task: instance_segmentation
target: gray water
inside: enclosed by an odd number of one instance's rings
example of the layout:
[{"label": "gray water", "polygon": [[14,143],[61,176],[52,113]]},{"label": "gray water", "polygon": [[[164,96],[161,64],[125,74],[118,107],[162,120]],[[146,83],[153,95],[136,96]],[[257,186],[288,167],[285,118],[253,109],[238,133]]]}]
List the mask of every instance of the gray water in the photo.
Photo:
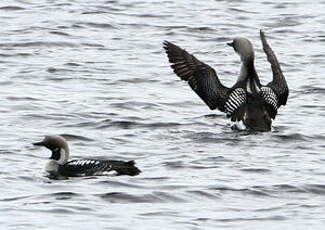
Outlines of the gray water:
[{"label": "gray water", "polygon": [[[268,1],[246,0],[202,1],[99,0],[93,1],[72,0],[0,1],[0,106],[1,129],[0,140],[0,229],[7,229],[149,229],[323,229],[325,222],[325,169],[324,165],[325,95],[324,79],[325,75],[325,1]],[[264,29],[268,40],[278,57],[290,88],[290,93],[287,106],[281,107],[271,132],[259,133],[231,131],[229,120],[220,112],[210,110],[188,86],[173,74],[162,47],[163,39],[175,42],[215,68],[222,82],[231,87],[239,73],[239,57],[225,44],[237,36],[248,37],[255,45],[257,70],[263,83],[269,82],[272,76],[270,67],[261,48],[258,29]],[[63,135],[69,141],[72,158],[93,157],[106,157],[110,159],[135,160],[142,173],[138,176],[76,178],[67,180],[51,180],[44,175],[43,168],[50,154],[48,150],[34,147],[30,144],[50,134]]]}]

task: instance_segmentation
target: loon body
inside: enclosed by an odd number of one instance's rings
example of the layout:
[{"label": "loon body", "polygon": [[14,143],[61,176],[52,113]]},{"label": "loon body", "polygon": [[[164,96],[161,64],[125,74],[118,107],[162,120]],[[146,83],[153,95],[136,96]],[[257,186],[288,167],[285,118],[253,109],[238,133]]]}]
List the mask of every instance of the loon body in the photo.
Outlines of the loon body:
[{"label": "loon body", "polygon": [[56,178],[63,177],[93,176],[100,175],[105,175],[113,172],[117,175],[128,175],[133,176],[138,175],[141,171],[134,165],[134,161],[130,161],[126,162],[125,161],[109,160],[85,159],[75,160],[69,161],[69,147],[67,141],[61,136],[47,136],[40,142],[34,143],[34,145],[39,146],[43,146],[51,150],[52,154],[45,168],[46,172],[52,177]]},{"label": "loon body", "polygon": [[239,37],[234,39],[232,43],[226,43],[233,48],[240,57],[241,61],[241,70],[237,82],[230,88],[224,86],[220,81],[215,70],[208,65],[200,61],[183,49],[167,41],[164,42],[164,46],[173,70],[181,79],[187,81],[190,86],[209,107],[212,110],[217,109],[225,113],[233,121],[242,121],[248,130],[265,131],[271,130],[272,119],[275,119],[278,108],[282,105],[286,105],[289,91],[285,78],[275,55],[268,43],[262,30],[261,29],[260,35],[264,51],[271,66],[273,74],[273,80],[266,85],[262,85],[256,72],[254,65],[254,50],[252,44],[248,39]]}]

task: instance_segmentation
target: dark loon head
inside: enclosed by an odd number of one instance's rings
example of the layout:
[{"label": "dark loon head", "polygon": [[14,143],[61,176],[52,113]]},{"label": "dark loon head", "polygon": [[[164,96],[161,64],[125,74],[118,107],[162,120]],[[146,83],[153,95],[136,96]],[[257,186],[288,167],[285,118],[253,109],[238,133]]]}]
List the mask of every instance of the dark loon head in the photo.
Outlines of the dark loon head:
[{"label": "dark loon head", "polygon": [[234,48],[235,52],[240,56],[242,62],[246,62],[254,60],[254,49],[252,44],[248,39],[241,37],[237,37],[230,43],[228,43],[226,44]]},{"label": "dark loon head", "polygon": [[68,161],[69,157],[69,148],[66,140],[61,136],[47,136],[40,142],[34,143],[34,145],[39,146],[43,146],[51,150],[52,154],[50,158],[51,160],[56,162],[57,164],[62,165],[66,163]]}]

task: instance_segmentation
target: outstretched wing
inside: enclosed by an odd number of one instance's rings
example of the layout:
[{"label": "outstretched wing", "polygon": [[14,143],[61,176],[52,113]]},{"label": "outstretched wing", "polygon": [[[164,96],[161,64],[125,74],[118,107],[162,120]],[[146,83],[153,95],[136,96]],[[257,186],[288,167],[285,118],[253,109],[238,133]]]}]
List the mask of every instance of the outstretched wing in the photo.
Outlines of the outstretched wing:
[{"label": "outstretched wing", "polygon": [[271,88],[274,93],[276,94],[278,102],[278,104],[276,108],[280,107],[282,105],[286,105],[287,100],[289,92],[288,86],[277,59],[276,56],[266,40],[264,32],[260,29],[260,36],[265,54],[267,55],[267,60],[270,62],[273,74],[273,79],[267,86]]},{"label": "outstretched wing", "polygon": [[176,74],[178,76],[183,80],[187,81],[190,86],[198,95],[209,107],[212,110],[218,108],[220,111],[225,112],[225,104],[229,95],[230,89],[222,85],[219,80],[215,70],[208,65],[200,61],[183,49],[172,43],[165,41],[163,44],[169,59],[172,68]]}]

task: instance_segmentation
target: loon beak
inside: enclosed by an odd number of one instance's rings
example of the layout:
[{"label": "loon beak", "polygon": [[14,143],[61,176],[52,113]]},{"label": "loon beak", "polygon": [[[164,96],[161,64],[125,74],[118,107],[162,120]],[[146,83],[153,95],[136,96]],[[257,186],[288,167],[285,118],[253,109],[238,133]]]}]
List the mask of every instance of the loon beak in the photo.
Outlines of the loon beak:
[{"label": "loon beak", "polygon": [[44,146],[45,143],[42,141],[41,142],[37,142],[33,143],[33,145],[38,146]]},{"label": "loon beak", "polygon": [[232,42],[227,43],[228,46],[234,47],[234,43]]}]

